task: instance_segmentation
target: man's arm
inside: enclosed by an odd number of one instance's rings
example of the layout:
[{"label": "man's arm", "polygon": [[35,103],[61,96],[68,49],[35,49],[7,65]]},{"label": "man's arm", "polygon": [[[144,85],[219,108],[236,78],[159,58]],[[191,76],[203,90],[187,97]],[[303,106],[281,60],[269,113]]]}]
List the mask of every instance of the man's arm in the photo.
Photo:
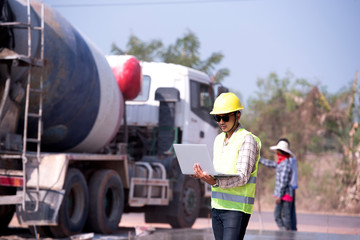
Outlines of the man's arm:
[{"label": "man's arm", "polygon": [[264,165],[264,166],[272,168],[276,168],[277,167],[277,163],[274,161],[266,159],[261,157],[259,160],[259,163]]},{"label": "man's arm", "polygon": [[241,175],[233,177],[218,177],[216,180],[217,185],[222,188],[231,188],[244,185],[248,182],[251,174],[254,171],[259,149],[259,147],[256,141],[250,134],[245,137],[244,142],[240,148],[237,163],[237,173]]}]

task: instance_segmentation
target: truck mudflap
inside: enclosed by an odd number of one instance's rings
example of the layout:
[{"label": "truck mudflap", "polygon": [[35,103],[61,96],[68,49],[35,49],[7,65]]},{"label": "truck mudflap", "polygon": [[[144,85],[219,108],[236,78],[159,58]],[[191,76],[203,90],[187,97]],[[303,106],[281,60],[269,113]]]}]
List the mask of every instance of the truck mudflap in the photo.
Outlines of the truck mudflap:
[{"label": "truck mudflap", "polygon": [[[16,213],[18,220],[21,225],[57,225],[57,218],[60,206],[62,202],[65,192],[65,190],[55,191],[57,190],[41,190],[38,192],[27,191],[25,202],[26,210],[24,210],[21,204],[16,206]],[[38,198],[39,200],[38,211],[31,211],[35,209],[35,203],[34,199]],[[23,196],[23,192],[21,190],[17,191],[17,195]]]},{"label": "truck mudflap", "polygon": [[150,223],[168,223],[174,228],[190,228],[194,223],[196,219],[199,215],[202,201],[201,193],[201,189],[199,180],[190,177],[185,175],[180,175],[176,181],[173,186],[173,195],[171,200],[168,206],[155,206],[148,210],[145,214],[145,222]]}]

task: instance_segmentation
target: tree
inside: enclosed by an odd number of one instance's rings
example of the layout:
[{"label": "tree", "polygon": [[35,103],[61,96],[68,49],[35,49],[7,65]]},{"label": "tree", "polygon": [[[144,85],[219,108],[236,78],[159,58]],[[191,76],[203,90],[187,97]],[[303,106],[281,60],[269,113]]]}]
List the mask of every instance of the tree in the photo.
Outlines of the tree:
[{"label": "tree", "polygon": [[358,77],[358,73],[356,73],[353,83],[349,90],[341,92],[341,93],[335,102],[331,111],[327,118],[327,127],[329,132],[335,136],[336,136],[341,148],[343,155],[343,160],[339,170],[336,172],[342,182],[346,188],[346,193],[342,195],[341,202],[345,208],[346,207],[354,211],[359,212],[360,210],[360,144],[359,140],[360,134],[358,130],[359,109],[358,102],[355,101],[356,95],[360,96],[357,90],[358,86],[357,81]]},{"label": "tree", "polygon": [[[314,87],[303,79],[295,79],[291,73],[287,73],[286,77],[280,78],[276,73],[270,73],[268,77],[258,79],[257,84],[259,90],[248,101],[247,105],[249,110],[245,116],[246,126],[261,138],[264,146],[271,146],[275,140],[285,136],[293,143],[292,146],[297,149],[301,149],[305,151],[308,148],[309,140],[303,136],[312,135],[311,131],[306,135],[304,131],[309,127],[304,127],[305,123],[300,116],[301,105],[312,100],[306,100],[309,92]],[[322,112],[318,109],[314,110],[315,114]],[[264,154],[271,153],[264,148]],[[301,155],[301,153],[296,154]]]},{"label": "tree", "polygon": [[120,55],[127,54],[133,55],[142,61],[160,61],[168,63],[173,63],[182,65],[202,71],[209,75],[214,83],[221,83],[225,77],[229,76],[230,72],[228,68],[223,68],[217,69],[216,66],[221,62],[224,57],[222,53],[218,52],[213,53],[207,58],[201,61],[200,54],[200,42],[197,36],[189,30],[181,37],[176,39],[175,43],[168,46],[166,46],[159,40],[153,40],[148,43],[142,41],[134,35],[131,35],[128,42],[125,50],[121,49],[113,43],[111,53]]},{"label": "tree", "polygon": [[112,45],[111,51],[113,54],[122,55],[126,55],[124,54],[132,55],[139,59],[139,60],[146,61],[152,61],[159,57],[161,53],[161,50],[163,46],[162,42],[158,40],[153,40],[148,43],[142,42],[139,38],[134,35],[131,35],[127,44],[126,50],[123,50],[116,46],[114,42]]}]

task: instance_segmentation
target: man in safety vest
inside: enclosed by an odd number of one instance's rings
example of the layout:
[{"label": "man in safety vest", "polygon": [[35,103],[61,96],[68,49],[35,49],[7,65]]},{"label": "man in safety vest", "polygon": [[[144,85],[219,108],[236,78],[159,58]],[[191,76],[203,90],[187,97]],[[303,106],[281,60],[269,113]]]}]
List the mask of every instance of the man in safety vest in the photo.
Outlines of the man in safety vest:
[{"label": "man in safety vest", "polygon": [[216,240],[229,239],[243,239],[245,234],[248,223],[253,210],[258,163],[260,156],[261,143],[259,138],[243,128],[239,121],[242,113],[243,106],[235,94],[231,93],[222,93],[215,101],[213,109],[210,113],[216,120],[222,132],[215,138],[213,152],[213,161],[215,170],[232,176],[213,177],[202,170],[198,163],[194,165],[194,173],[193,177],[201,179],[212,186],[212,195],[211,199],[212,213],[212,226],[214,234]]}]

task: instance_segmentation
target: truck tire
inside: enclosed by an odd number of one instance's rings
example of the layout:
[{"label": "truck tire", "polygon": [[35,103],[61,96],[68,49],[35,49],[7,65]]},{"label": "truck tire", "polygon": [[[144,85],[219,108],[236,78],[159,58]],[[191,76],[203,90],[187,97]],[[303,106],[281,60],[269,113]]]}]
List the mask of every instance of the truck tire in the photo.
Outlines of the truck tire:
[{"label": "truck tire", "polygon": [[65,193],[63,200],[58,213],[58,226],[50,226],[50,230],[55,238],[67,237],[81,232],[85,224],[88,213],[89,202],[88,195],[88,190],[86,181],[84,176],[81,171],[75,168],[70,168],[67,174],[64,185]]},{"label": "truck tire", "polygon": [[[7,229],[8,225],[12,219],[15,211],[15,205],[0,205],[0,229],[1,231]],[[16,190],[11,188],[1,187],[0,188],[0,196],[5,195],[12,195],[16,193]]]},{"label": "truck tire", "polygon": [[122,183],[120,178],[118,174],[113,170],[98,170],[91,178],[89,184],[89,194],[90,198],[89,213],[86,225],[86,228],[97,233],[110,234],[117,230],[123,211],[124,207],[124,192]]},{"label": "truck tire", "polygon": [[193,178],[186,176],[182,175],[179,179],[179,183],[182,183],[182,189],[178,192],[174,192],[173,200],[170,204],[169,208],[171,212],[168,216],[169,224],[174,228],[190,228],[194,223],[196,219],[199,215],[201,202],[201,191],[199,181]]}]

